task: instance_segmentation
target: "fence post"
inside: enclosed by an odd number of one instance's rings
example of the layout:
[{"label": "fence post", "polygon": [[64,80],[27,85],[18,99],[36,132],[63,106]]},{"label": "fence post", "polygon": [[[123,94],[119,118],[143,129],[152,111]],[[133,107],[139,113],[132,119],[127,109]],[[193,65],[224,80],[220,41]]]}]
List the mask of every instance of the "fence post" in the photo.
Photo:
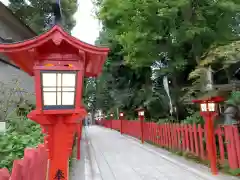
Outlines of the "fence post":
[{"label": "fence post", "polygon": [[144,142],[144,116],[139,116],[140,121],[141,133],[141,141],[143,145]]}]

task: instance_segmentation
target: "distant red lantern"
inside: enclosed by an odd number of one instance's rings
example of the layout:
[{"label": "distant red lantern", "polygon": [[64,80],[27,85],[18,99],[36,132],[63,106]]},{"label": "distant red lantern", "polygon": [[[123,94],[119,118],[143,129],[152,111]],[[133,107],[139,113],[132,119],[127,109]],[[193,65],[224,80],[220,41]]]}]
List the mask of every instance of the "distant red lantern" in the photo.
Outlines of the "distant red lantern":
[{"label": "distant red lantern", "polygon": [[122,112],[119,113],[120,123],[120,133],[123,134],[123,123],[124,113]]},{"label": "distant red lantern", "polygon": [[145,109],[141,107],[135,110],[138,112],[139,122],[140,120],[141,134],[141,141],[143,145],[144,142],[144,120],[145,116],[144,118],[145,110]]},{"label": "distant red lantern", "polygon": [[118,115],[121,117],[125,116],[124,115],[124,113],[122,112]]}]

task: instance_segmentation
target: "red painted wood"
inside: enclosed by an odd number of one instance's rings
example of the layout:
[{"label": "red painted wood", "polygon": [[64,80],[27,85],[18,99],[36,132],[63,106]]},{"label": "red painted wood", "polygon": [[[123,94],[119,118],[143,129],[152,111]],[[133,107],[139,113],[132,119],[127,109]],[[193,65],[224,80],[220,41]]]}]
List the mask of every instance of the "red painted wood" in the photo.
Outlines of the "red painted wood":
[{"label": "red painted wood", "polygon": [[198,131],[200,146],[200,156],[203,161],[205,158],[205,152],[203,142],[203,137],[204,133],[202,128],[200,124],[198,126]]},{"label": "red painted wood", "polygon": [[210,161],[211,172],[216,175],[218,173],[217,168],[217,162],[216,145],[215,136],[213,122],[213,118],[214,117],[210,116],[214,114],[210,114],[207,116],[205,116],[205,121],[207,125],[206,127],[209,128],[205,130],[207,139],[206,140],[207,146],[208,158]]},{"label": "red painted wood", "polygon": [[227,144],[227,149],[228,159],[229,165],[231,169],[237,169],[238,167],[237,161],[236,154],[234,147],[234,140],[232,131],[232,127],[230,126],[225,126],[225,133]]},{"label": "red painted wood", "polygon": [[[191,132],[190,134],[188,125],[184,125],[185,134],[186,146],[186,151],[190,151],[189,152],[191,151],[190,146]],[[190,135],[190,140],[189,138]]]},{"label": "red painted wood", "polygon": [[171,124],[172,128],[173,144],[173,149],[177,149],[177,138],[176,131],[175,124]]},{"label": "red painted wood", "polygon": [[180,126],[181,125],[177,124],[177,129],[178,143],[178,149],[181,150],[182,150],[182,143],[181,140],[182,142],[181,137],[181,133]]},{"label": "red painted wood", "polygon": [[160,124],[158,125],[159,133],[159,145],[162,146],[163,146],[163,134],[162,125]]},{"label": "red painted wood", "polygon": [[153,135],[154,131],[153,128],[153,124],[154,123],[150,122],[150,141],[153,142],[154,140],[154,133]]},{"label": "red painted wood", "polygon": [[238,129],[237,127],[232,126],[233,133],[235,145],[235,150],[237,158],[238,168],[240,168],[240,138],[239,134]]},{"label": "red painted wood", "polygon": [[164,129],[164,133],[165,143],[165,147],[168,147],[168,135],[166,125],[165,123],[163,127]]},{"label": "red painted wood", "polygon": [[10,178],[10,174],[7,168],[3,168],[1,169],[0,170],[0,180],[9,180]]},{"label": "red painted wood", "polygon": [[29,148],[25,149],[24,155],[23,159],[19,160],[15,160],[13,164],[12,174],[10,175],[7,169],[6,168],[0,169],[0,180],[45,180],[46,178],[48,155],[46,149],[43,145],[40,145],[36,148]]},{"label": "red painted wood", "polygon": [[82,143],[80,143],[82,135],[82,123],[83,123],[81,119],[79,126],[77,126],[77,159],[80,160],[80,144]]},{"label": "red painted wood", "polygon": [[160,125],[157,125],[157,143],[160,147],[161,145],[161,129]]},{"label": "red painted wood", "polygon": [[163,125],[164,135],[163,133],[164,137],[164,146],[167,147],[168,147],[168,137],[167,130],[165,122]]},{"label": "red painted wood", "polygon": [[158,134],[157,130],[157,126],[158,127],[156,123],[154,123],[154,143],[157,144],[158,139],[157,132]]},{"label": "red painted wood", "polygon": [[182,148],[185,152],[186,148],[186,140],[184,130],[184,125],[181,125],[181,129],[182,143]]},{"label": "red painted wood", "polygon": [[198,156],[199,156],[199,143],[198,138],[197,127],[195,123],[193,126],[194,141],[195,147],[195,155]]},{"label": "red painted wood", "polygon": [[172,124],[168,123],[169,132],[170,140],[170,148],[173,149],[174,148],[173,143],[174,138],[172,128]]},{"label": "red painted wood", "polygon": [[224,154],[225,152],[224,147],[223,136],[222,138],[223,133],[221,127],[219,127],[216,131],[216,133],[218,137],[219,148],[220,154],[220,161],[219,159],[220,164],[224,164],[225,158]]},{"label": "red painted wood", "polygon": [[193,155],[195,151],[194,148],[194,142],[193,144],[194,139],[192,138],[194,138],[192,129],[192,125],[189,125],[188,128],[190,139],[190,151]]}]

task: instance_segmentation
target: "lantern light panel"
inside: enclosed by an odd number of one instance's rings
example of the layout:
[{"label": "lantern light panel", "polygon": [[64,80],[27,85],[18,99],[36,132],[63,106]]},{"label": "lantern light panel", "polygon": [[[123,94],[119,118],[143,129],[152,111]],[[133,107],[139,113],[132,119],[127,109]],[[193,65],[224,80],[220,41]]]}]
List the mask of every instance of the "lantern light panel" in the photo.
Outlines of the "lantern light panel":
[{"label": "lantern light panel", "polygon": [[138,114],[140,116],[144,116],[144,111],[139,111]]},{"label": "lantern light panel", "polygon": [[61,71],[63,72],[55,71],[50,71],[48,72],[42,72],[42,85],[43,101],[43,105],[45,109],[57,109],[63,107],[70,108],[74,108],[75,100],[75,95],[76,77],[76,73],[71,71],[72,72],[66,71],[67,72]]},{"label": "lantern light panel", "polygon": [[203,112],[208,112],[206,111],[214,112],[215,110],[215,103],[211,102],[207,102],[209,103],[203,103],[200,105],[202,113]]},{"label": "lantern light panel", "polygon": [[123,113],[120,113],[120,116],[123,117]]},{"label": "lantern light panel", "polygon": [[215,110],[215,103],[211,103],[213,102],[209,103],[208,104],[208,110],[212,112],[216,111]]},{"label": "lantern light panel", "polygon": [[202,112],[206,112],[207,110],[207,104],[206,103],[202,103],[201,105],[200,103],[201,110]]}]

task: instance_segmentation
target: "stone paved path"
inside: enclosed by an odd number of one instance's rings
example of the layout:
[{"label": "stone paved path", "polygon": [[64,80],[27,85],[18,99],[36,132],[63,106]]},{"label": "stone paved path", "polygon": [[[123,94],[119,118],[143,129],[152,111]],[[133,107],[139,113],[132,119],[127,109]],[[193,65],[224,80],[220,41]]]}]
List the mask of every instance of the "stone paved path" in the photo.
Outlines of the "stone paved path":
[{"label": "stone paved path", "polygon": [[205,167],[186,160],[181,157],[176,156],[164,150],[155,147],[146,143],[143,146],[139,141],[127,136],[123,136],[118,132],[98,126],[92,126],[85,129],[81,146],[81,160],[74,162],[70,180],[182,180],[180,179],[188,180],[240,180],[237,178],[226,176],[221,174],[217,176],[212,176],[208,168]]}]

